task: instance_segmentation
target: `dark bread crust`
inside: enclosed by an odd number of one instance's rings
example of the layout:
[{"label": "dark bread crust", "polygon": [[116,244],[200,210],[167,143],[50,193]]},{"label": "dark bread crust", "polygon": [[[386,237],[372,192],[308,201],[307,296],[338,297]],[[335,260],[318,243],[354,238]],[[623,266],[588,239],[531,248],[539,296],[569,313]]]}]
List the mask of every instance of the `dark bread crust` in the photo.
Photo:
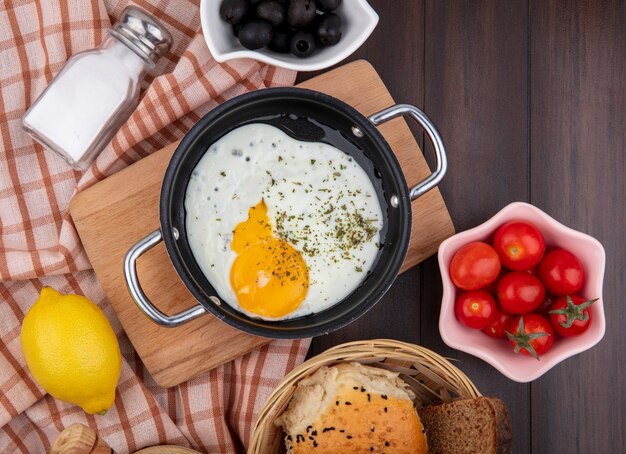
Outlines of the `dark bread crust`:
[{"label": "dark bread crust", "polygon": [[418,412],[426,429],[430,454],[455,454],[459,453],[496,454],[510,454],[512,450],[512,435],[508,411],[504,403],[497,398],[478,397],[480,398],[460,400],[447,404],[425,407]]},{"label": "dark bread crust", "polygon": [[504,402],[497,398],[489,397],[487,399],[494,408],[496,421],[496,439],[495,444],[496,450],[496,454],[508,454],[512,453],[512,432],[509,414]]}]

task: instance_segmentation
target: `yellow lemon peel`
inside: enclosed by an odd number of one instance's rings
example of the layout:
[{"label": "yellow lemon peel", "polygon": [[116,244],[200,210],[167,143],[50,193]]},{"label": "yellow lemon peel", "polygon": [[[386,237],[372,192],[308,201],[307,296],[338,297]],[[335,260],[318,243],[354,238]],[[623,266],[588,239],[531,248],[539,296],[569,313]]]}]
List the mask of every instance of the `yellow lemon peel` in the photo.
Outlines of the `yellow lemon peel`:
[{"label": "yellow lemon peel", "polygon": [[78,405],[86,412],[92,414],[104,414],[112,405],[115,398],[115,390],[121,369],[121,354],[116,336],[108,320],[100,308],[84,296],[76,295],[63,295],[49,287],[44,287],[38,299],[25,316],[20,335],[22,350],[31,374],[40,386],[55,398]]}]

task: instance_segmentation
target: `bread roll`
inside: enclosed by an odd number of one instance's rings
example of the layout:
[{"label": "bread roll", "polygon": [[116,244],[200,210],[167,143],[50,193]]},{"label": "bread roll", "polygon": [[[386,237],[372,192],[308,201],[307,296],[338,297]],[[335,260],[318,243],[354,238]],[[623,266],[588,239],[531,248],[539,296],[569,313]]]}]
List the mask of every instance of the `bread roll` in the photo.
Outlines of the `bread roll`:
[{"label": "bread roll", "polygon": [[383,369],[351,363],[321,368],[312,375],[300,381],[286,411],[277,419],[276,424],[281,426],[286,434],[285,441],[287,452],[294,454],[317,453],[396,453],[419,454],[428,452],[427,443],[423,428],[413,403],[414,394],[397,374]]}]

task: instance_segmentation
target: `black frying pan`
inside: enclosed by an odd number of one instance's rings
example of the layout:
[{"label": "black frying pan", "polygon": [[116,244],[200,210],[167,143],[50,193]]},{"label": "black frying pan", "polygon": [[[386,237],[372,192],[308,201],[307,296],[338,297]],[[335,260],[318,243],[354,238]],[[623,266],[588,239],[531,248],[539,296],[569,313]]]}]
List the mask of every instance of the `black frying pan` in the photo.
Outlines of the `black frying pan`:
[{"label": "black frying pan", "polygon": [[[339,329],[358,318],[375,305],[395,280],[406,255],[411,233],[411,201],[436,186],[444,176],[447,166],[444,145],[436,128],[420,110],[410,105],[395,105],[367,118],[342,101],[321,93],[298,88],[274,88],[247,93],[224,103],[203,117],[183,138],[171,159],[163,180],[160,202],[160,228],[137,243],[126,254],[124,267],[129,292],[140,309],[151,319],[162,326],[175,327],[208,312],[236,328],[255,335],[276,338],[299,338],[319,335]],[[371,271],[356,290],[339,303],[319,313],[286,321],[267,321],[248,317],[222,301],[195,261],[186,238],[184,201],[187,185],[193,170],[210,145],[232,130],[245,124],[263,122],[277,127],[298,140],[326,142],[347,153],[360,164],[373,182],[385,217],[381,237],[382,245]],[[175,315],[165,315],[151,303],[141,289],[136,270],[136,259],[160,242],[164,242],[173,265],[181,279],[200,304]],[[400,115],[408,115],[423,127],[433,143],[436,157],[436,171],[409,190],[396,157],[376,126]]]}]

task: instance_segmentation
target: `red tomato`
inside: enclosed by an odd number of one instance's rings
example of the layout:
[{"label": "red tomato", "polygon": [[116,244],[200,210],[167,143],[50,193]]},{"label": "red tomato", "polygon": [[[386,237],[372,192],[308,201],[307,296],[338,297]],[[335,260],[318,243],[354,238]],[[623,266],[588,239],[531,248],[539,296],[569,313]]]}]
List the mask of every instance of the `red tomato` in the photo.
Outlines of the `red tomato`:
[{"label": "red tomato", "polygon": [[455,305],[455,314],[460,323],[467,327],[474,329],[482,329],[491,321],[496,312],[496,303],[490,294],[482,290],[474,290],[461,293],[457,299]]},{"label": "red tomato", "polygon": [[509,271],[505,270],[507,269],[501,268],[501,270],[497,277],[494,281],[482,288],[482,290],[484,290],[491,294],[491,295],[495,297],[497,289],[497,285],[500,279]]},{"label": "red tomato", "polygon": [[494,238],[493,245],[500,258],[502,265],[514,271],[524,271],[532,268],[538,264],[541,260],[545,251],[545,243],[543,235],[535,225],[529,222],[518,220],[513,220],[505,223],[498,228]]},{"label": "red tomato", "polygon": [[524,314],[532,311],[539,307],[544,299],[545,295],[545,290],[540,280],[535,276],[525,272],[512,272],[503,276],[498,283],[497,288],[497,297],[500,304],[503,309],[513,314]]},{"label": "red tomato", "polygon": [[552,306],[549,312],[551,322],[556,332],[565,337],[579,335],[585,332],[589,327],[592,319],[591,315],[590,306],[599,299],[587,300],[577,295],[571,296],[567,295],[559,298]]},{"label": "red tomato", "polygon": [[570,252],[562,249],[557,249],[545,255],[536,272],[541,280],[549,292],[559,295],[575,294],[582,287],[584,280],[584,272],[582,264],[578,258]]},{"label": "red tomato", "polygon": [[558,298],[558,296],[555,296],[548,293],[546,293],[544,299],[537,309],[534,311],[536,312],[547,317],[549,317],[549,311],[554,303]]},{"label": "red tomato", "polygon": [[452,280],[456,286],[465,290],[473,290],[481,288],[494,281],[497,277],[501,268],[500,260],[494,249],[488,244],[481,242],[473,242],[463,246],[457,251],[452,260],[450,266],[450,275]]},{"label": "red tomato", "polygon": [[514,316],[510,314],[498,307],[496,307],[495,315],[491,321],[482,331],[486,334],[491,337],[502,339],[507,339],[505,332],[509,327]]},{"label": "red tomato", "polygon": [[540,356],[547,352],[553,346],[555,334],[554,330],[548,319],[536,313],[529,313],[515,318],[510,325],[506,335],[514,347],[516,353],[520,352],[526,355],[532,356],[538,360]]}]

